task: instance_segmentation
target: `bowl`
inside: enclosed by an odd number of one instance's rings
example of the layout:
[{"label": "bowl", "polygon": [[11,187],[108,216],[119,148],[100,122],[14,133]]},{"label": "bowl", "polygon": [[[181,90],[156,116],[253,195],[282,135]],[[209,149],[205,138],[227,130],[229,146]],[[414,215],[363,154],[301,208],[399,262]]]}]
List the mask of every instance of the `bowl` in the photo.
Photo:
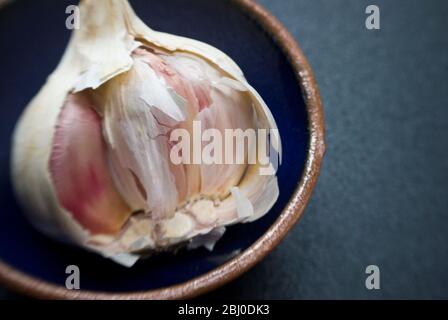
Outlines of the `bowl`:
[{"label": "bowl", "polygon": [[[173,299],[194,297],[216,288],[234,279],[252,267],[276,247],[301,216],[315,186],[324,153],[324,123],[320,96],[311,68],[296,42],[284,27],[263,7],[251,0],[218,1],[198,0],[186,2],[181,0],[152,1],[134,0],[130,3],[144,22],[154,29],[201,40],[215,46],[228,54],[240,65],[248,80],[259,92],[270,108],[277,122],[283,142],[283,160],[278,172],[280,195],[276,204],[264,217],[253,223],[231,226],[212,252],[202,249],[163,254],[139,262],[132,268],[125,268],[92,253],[52,241],[32,228],[21,212],[12,189],[10,177],[10,160],[11,138],[14,127],[23,109],[43,84],[46,78],[56,66],[69,39],[70,31],[65,28],[65,8],[73,2],[69,0],[36,2],[31,0],[22,0],[4,5],[0,11],[0,43],[4,44],[0,52],[0,69],[3,75],[0,79],[0,140],[1,144],[0,161],[1,175],[0,186],[0,283],[12,290],[32,297],[54,299]],[[80,290],[65,289],[66,267],[74,264],[80,268]]]}]

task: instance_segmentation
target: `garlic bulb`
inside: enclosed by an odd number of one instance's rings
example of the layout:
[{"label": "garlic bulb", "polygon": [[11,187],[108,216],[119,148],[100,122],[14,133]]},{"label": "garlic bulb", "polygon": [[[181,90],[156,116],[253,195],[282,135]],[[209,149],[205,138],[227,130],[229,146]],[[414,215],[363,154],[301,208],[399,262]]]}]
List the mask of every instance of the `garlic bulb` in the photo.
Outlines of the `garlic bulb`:
[{"label": "garlic bulb", "polygon": [[[250,129],[271,130],[267,142],[276,158],[281,154],[281,146],[273,117],[260,96],[247,82],[238,66],[221,51],[201,42],[151,30],[137,17],[126,0],[83,0],[80,5],[80,29],[74,31],[62,60],[35,98],[30,102],[16,127],[13,144],[12,175],[17,195],[30,220],[40,231],[61,241],[70,242],[96,252],[126,266],[132,266],[143,252],[165,250],[185,242],[192,248],[203,245],[211,250],[228,225],[256,220],[268,212],[277,199],[279,191],[275,174],[262,174],[262,169],[273,168],[272,163],[262,163],[257,155],[255,163],[225,163],[188,161],[189,147],[180,150],[173,138],[174,131],[194,135],[198,126],[214,133],[224,134],[227,129],[245,130]],[[175,154],[186,162],[172,161]],[[211,155],[226,151],[215,148]],[[245,150],[243,156],[247,161],[249,150]],[[201,146],[207,147],[202,139]]]}]

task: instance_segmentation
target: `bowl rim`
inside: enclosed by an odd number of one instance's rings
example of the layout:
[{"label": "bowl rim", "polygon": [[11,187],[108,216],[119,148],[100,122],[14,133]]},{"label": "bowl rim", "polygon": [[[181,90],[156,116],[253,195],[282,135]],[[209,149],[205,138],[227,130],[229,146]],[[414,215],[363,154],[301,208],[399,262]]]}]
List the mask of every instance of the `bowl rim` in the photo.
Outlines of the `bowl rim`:
[{"label": "bowl rim", "polygon": [[82,290],[68,290],[63,287],[41,280],[17,270],[0,260],[0,282],[12,291],[36,298],[45,299],[122,299],[126,300],[137,299],[184,299],[196,297],[219,287],[233,280],[247,271],[260,261],[277,246],[302,215],[305,207],[309,200],[318,178],[325,150],[324,138],[325,134],[323,109],[318,87],[311,68],[308,62],[296,41],[283,25],[269,12],[254,0],[232,0],[236,7],[252,17],[267,33],[276,43],[288,59],[291,66],[294,70],[304,98],[308,116],[309,142],[305,166],[300,180],[292,196],[280,215],[265,233],[254,243],[248,248],[227,262],[204,274],[182,283],[166,287],[146,291],[124,292],[107,292]]}]

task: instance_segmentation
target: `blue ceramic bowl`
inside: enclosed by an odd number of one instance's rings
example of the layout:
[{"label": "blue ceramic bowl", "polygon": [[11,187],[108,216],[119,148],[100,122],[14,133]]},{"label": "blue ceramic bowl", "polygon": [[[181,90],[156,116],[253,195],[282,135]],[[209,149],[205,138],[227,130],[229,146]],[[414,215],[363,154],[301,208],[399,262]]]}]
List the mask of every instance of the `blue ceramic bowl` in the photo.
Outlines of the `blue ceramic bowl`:
[{"label": "blue ceramic bowl", "polygon": [[[54,70],[67,44],[70,33],[65,27],[65,9],[73,0],[44,1],[22,0],[5,5],[0,11],[0,71],[0,143],[0,280],[10,288],[33,296],[49,298],[175,298],[195,296],[233,279],[251,267],[275,247],[300,216],[310,195],[318,174],[324,150],[323,133],[323,119],[318,91],[311,70],[296,43],[284,28],[260,6],[249,0],[221,1],[197,0],[192,1],[174,0],[132,0],[131,4],[144,22],[154,29],[200,40],[215,46],[230,55],[243,70],[248,80],[263,97],[276,119],[283,142],[283,161],[278,172],[280,198],[267,215],[253,223],[230,227],[213,252],[202,249],[162,255],[139,261],[135,267],[128,269],[86,251],[57,243],[35,231],[22,214],[14,195],[10,179],[10,152],[13,129],[24,108],[44,83],[47,76]],[[78,265],[81,271],[81,291],[65,290],[66,271],[67,265]]]}]

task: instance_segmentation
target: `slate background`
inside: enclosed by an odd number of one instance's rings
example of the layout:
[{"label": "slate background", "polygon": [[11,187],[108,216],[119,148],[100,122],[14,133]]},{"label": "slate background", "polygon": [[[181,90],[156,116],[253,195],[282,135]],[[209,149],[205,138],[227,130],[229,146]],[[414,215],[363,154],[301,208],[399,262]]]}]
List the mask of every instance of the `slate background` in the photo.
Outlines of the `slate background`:
[{"label": "slate background", "polygon": [[[202,298],[291,299],[359,299],[448,298],[448,131],[448,2],[443,0],[373,0],[258,0],[281,20],[298,41],[313,67],[320,88],[325,110],[328,148],[320,179],[303,218],[277,249],[252,270],[234,282]],[[367,31],[364,25],[365,9],[370,4],[377,4],[381,10],[381,31]],[[377,264],[381,271],[381,290],[368,291],[364,286],[366,265]],[[21,298],[15,295],[0,288],[0,298]]]}]

